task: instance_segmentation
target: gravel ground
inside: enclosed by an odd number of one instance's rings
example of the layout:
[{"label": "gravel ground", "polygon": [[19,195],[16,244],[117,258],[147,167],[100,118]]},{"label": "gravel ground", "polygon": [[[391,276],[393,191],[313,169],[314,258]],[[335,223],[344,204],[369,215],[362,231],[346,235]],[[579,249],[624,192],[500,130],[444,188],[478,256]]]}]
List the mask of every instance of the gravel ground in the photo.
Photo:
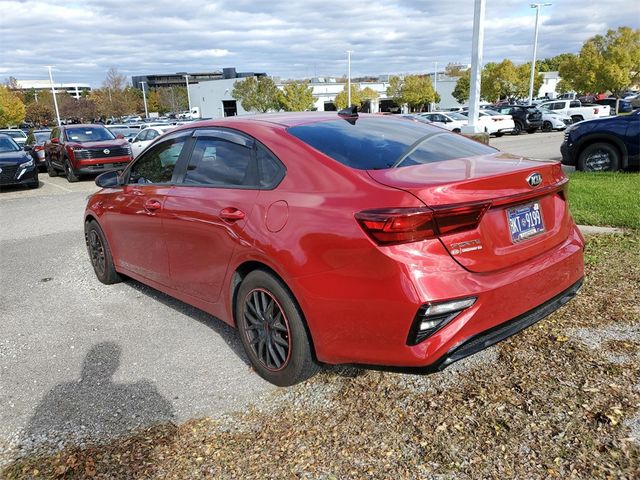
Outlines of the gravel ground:
[{"label": "gravel ground", "polygon": [[247,411],[214,419],[206,418],[180,423],[166,423],[95,446],[70,446],[55,454],[32,455],[7,466],[0,476],[10,478],[261,478],[392,478],[449,479],[504,478],[601,478],[634,479],[640,476],[640,447],[637,434],[640,403],[640,337],[640,233],[589,237],[586,255],[587,278],[581,293],[570,303],[537,325],[453,368],[426,377],[343,368],[331,368],[302,385],[265,394]]}]

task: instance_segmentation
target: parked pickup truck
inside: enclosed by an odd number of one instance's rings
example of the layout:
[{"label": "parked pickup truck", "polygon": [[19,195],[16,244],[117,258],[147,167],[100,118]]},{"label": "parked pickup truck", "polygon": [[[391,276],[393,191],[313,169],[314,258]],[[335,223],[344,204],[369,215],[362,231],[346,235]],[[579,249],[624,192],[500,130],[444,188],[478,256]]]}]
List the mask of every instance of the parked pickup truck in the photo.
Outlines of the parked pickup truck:
[{"label": "parked pickup truck", "polygon": [[583,120],[607,117],[610,115],[610,107],[606,105],[587,105],[583,104],[578,100],[555,100],[539,104],[538,108],[542,110],[548,110],[557,113],[566,115],[571,117],[573,124]]}]

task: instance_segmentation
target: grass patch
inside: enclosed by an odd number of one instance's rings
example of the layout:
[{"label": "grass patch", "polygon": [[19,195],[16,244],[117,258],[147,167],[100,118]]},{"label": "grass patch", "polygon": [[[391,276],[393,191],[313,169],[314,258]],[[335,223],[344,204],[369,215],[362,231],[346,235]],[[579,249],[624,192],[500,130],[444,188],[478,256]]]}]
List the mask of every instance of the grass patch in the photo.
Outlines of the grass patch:
[{"label": "grass patch", "polygon": [[[0,472],[0,478],[240,478],[244,479],[431,478],[508,478],[551,479],[638,478],[640,448],[628,426],[637,417],[640,404],[638,342],[609,336],[609,341],[596,348],[586,344],[573,331],[599,332],[619,329],[636,330],[640,327],[640,234],[590,236],[587,247],[586,283],[574,301],[539,323],[495,347],[495,358],[460,370],[425,376],[359,371],[349,376],[332,369],[299,386],[276,391],[267,401],[225,423],[208,419],[194,420],[181,425],[160,425],[102,445],[82,447],[70,446],[57,453],[19,459]],[[612,351],[623,358],[616,363],[608,359]]]},{"label": "grass patch", "polygon": [[570,172],[569,202],[571,212],[577,224],[607,226],[640,229],[640,173],[598,173]]}]

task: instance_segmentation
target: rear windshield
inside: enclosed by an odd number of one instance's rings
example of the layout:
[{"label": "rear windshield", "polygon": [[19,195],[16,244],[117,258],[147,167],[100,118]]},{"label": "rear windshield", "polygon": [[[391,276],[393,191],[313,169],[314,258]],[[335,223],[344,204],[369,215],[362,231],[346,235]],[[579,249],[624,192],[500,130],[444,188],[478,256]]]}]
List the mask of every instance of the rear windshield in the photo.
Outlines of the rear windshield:
[{"label": "rear windshield", "polygon": [[19,130],[8,130],[1,132],[2,133],[10,136],[15,139],[21,139],[26,138],[26,134],[23,131]]},{"label": "rear windshield", "polygon": [[68,141],[84,142],[101,141],[112,140],[116,138],[107,128],[99,126],[92,126],[88,127],[75,127],[65,129]]},{"label": "rear windshield", "polygon": [[287,128],[288,133],[296,137],[317,150],[339,162],[355,169],[382,169],[428,163],[495,153],[495,149],[457,134],[446,132],[439,128],[426,124],[389,118],[357,118],[314,123]]}]

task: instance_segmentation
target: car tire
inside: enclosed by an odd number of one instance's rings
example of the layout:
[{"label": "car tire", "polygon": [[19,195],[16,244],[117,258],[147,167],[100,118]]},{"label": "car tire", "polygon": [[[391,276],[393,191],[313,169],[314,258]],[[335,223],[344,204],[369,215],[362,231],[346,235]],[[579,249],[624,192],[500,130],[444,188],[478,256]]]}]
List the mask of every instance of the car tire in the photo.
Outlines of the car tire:
[{"label": "car tire", "polygon": [[38,175],[37,170],[36,170],[33,181],[32,182],[27,184],[27,187],[30,189],[35,189],[39,188],[40,184],[38,177]]},{"label": "car tire", "polygon": [[91,220],[86,224],[85,231],[85,241],[93,269],[99,281],[104,284],[114,284],[122,281],[122,277],[116,272],[114,263],[108,243],[104,234],[97,222]]},{"label": "car tire", "polygon": [[504,134],[504,132],[495,132],[494,135],[496,137],[502,137]]},{"label": "car tire", "polygon": [[572,123],[573,124],[574,124],[584,120],[584,118],[580,115],[573,115],[572,117],[571,115]]},{"label": "car tire", "polygon": [[64,164],[64,170],[66,178],[69,183],[74,183],[79,181],[79,177],[77,175],[74,171],[73,168],[68,159],[65,159]]},{"label": "car tire", "polygon": [[616,147],[609,143],[599,142],[587,146],[580,154],[578,158],[578,169],[587,172],[604,172],[617,171],[620,167],[620,155]]},{"label": "car tire", "polygon": [[544,121],[542,125],[541,130],[544,132],[551,132],[553,129],[552,123],[548,121]]},{"label": "car tire", "polygon": [[48,156],[45,159],[46,169],[49,177],[55,177],[59,176],[57,171],[53,166]]},{"label": "car tire", "polygon": [[515,136],[520,135],[523,129],[522,125],[520,122],[516,121],[515,123],[514,121],[514,128],[511,133],[511,134]]},{"label": "car tire", "polygon": [[454,133],[461,133],[461,129],[459,128],[455,128],[451,131]]},{"label": "car tire", "polygon": [[303,381],[314,375],[321,368],[314,359],[310,339],[302,313],[295,299],[287,287],[273,275],[263,270],[254,270],[241,282],[237,295],[235,310],[235,317],[240,339],[253,367],[262,378],[278,386],[290,386]]},{"label": "car tire", "polygon": [[527,133],[529,134],[533,134],[539,129],[535,128],[529,128],[531,129],[527,129]]}]

